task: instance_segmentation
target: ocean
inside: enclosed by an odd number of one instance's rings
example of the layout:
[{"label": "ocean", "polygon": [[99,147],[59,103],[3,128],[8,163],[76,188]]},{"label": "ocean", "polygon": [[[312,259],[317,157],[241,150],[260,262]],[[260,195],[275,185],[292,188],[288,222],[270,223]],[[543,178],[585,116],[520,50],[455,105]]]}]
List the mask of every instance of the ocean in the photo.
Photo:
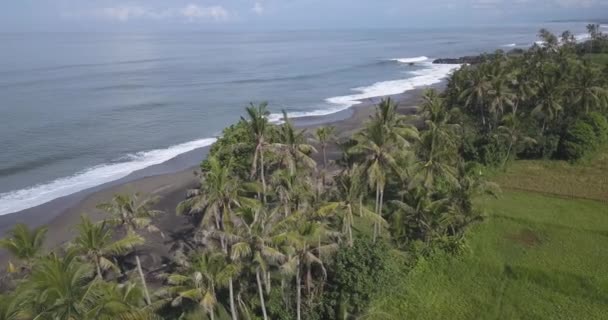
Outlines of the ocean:
[{"label": "ocean", "polygon": [[431,64],[433,58],[458,56],[528,47],[536,41],[536,33],[542,27],[558,32],[568,29],[584,38],[585,23],[536,23],[514,25],[424,29],[257,32],[137,33],[0,33],[0,215],[20,211],[83,190],[125,177],[135,171],[164,162],[180,154],[212,144],[223,128],[237,121],[250,102],[268,101],[273,121],[278,120],[283,109],[293,117],[330,115],[369,98],[397,93],[441,82],[456,66]]}]

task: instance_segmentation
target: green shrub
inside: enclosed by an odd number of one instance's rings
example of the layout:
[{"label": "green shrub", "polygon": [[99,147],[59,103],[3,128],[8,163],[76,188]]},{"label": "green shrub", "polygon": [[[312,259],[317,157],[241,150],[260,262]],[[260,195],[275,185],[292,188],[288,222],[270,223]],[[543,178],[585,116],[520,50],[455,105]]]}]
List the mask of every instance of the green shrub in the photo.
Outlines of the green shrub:
[{"label": "green shrub", "polygon": [[373,242],[368,238],[355,240],[353,247],[344,246],[339,249],[329,270],[327,291],[324,300],[325,314],[324,318],[333,319],[344,319],[345,312],[352,315],[361,313],[367,309],[369,302],[390,285],[390,247],[384,242]]},{"label": "green shrub", "polygon": [[[232,158],[235,174],[243,178],[249,174],[252,161],[253,149],[255,145],[253,138],[249,131],[247,123],[242,120],[228,127],[223,130],[222,135],[211,147],[209,153],[209,157],[213,156],[220,160],[223,164]],[[207,160],[203,160],[200,166],[202,171],[204,172],[208,170],[209,165]]]},{"label": "green shrub", "polygon": [[592,112],[584,117],[583,120],[592,127],[597,137],[598,143],[601,144],[608,142],[608,121],[605,116],[601,114],[596,112]]},{"label": "green shrub", "polygon": [[583,120],[579,119],[572,124],[566,131],[561,143],[560,152],[561,156],[566,160],[575,161],[583,158],[596,150],[599,144],[599,140],[592,125]]}]

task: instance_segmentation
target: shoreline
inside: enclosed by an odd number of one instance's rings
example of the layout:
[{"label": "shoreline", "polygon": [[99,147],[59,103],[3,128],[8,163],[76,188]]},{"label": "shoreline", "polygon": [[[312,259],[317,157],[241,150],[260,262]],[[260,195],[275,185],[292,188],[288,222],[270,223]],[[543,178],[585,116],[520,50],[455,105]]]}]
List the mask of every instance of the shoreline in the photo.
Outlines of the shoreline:
[{"label": "shoreline", "polygon": [[[48,229],[45,247],[54,248],[72,239],[74,235],[73,227],[78,223],[81,214],[86,214],[94,221],[100,220],[105,216],[95,208],[97,204],[111,200],[113,195],[121,193],[138,193],[143,196],[157,196],[159,201],[154,208],[166,212],[154,221],[164,233],[169,235],[184,228],[191,228],[188,218],[175,215],[175,206],[185,198],[187,190],[197,186],[199,182],[194,173],[198,168],[199,163],[207,156],[210,145],[181,154],[165,162],[136,171],[123,178],[56,199],[40,205],[20,211],[0,216],[0,238],[17,223],[23,223],[32,228],[46,225]],[[375,106],[381,99],[390,97],[398,103],[400,112],[406,114],[413,114],[424,89],[432,88],[439,89],[444,88],[445,80],[438,84],[410,90],[396,95],[383,96],[366,99],[350,108],[329,115],[294,118],[292,121],[297,128],[310,130],[322,126],[335,126],[338,138],[347,137],[360,128],[373,112]],[[149,235],[152,241],[147,246],[156,253],[151,257],[157,257],[151,263],[159,263],[158,259],[171,253],[170,252],[167,240],[155,235]],[[0,251],[0,267],[4,265],[8,258],[8,253]],[[336,149],[333,156],[337,155]]]}]

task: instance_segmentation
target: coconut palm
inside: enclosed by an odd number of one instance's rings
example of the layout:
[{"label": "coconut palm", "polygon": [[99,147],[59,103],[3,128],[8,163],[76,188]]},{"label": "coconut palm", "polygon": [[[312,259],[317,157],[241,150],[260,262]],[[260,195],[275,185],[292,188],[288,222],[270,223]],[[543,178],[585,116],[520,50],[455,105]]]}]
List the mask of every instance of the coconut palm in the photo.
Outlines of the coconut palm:
[{"label": "coconut palm", "polygon": [[22,262],[24,270],[31,270],[33,260],[41,253],[43,244],[46,236],[47,231],[47,227],[41,227],[31,230],[24,224],[16,224],[9,233],[8,237],[0,240],[0,248],[3,248],[8,251],[14,257]]},{"label": "coconut palm", "polygon": [[78,233],[76,237],[70,244],[77,254],[83,256],[96,267],[97,276],[101,279],[103,279],[102,271],[112,269],[118,271],[119,269],[111,259],[114,256],[124,254],[132,250],[136,246],[144,243],[144,239],[140,236],[134,233],[129,233],[124,237],[117,240],[114,240],[112,231],[106,221],[96,224],[91,222],[89,218],[83,215],[81,218],[81,223],[76,226]]},{"label": "coconut palm", "polygon": [[285,260],[285,256],[276,246],[281,240],[281,233],[280,229],[282,217],[278,211],[268,213],[265,209],[260,207],[255,209],[247,208],[239,212],[239,221],[233,233],[226,237],[231,239],[230,255],[232,260],[244,265],[249,265],[255,274],[258,294],[264,319],[268,319],[265,300],[264,285],[267,289],[268,294],[270,290],[270,267],[277,266]]},{"label": "coconut palm", "polygon": [[488,73],[486,65],[480,65],[473,68],[465,68],[467,76],[466,87],[460,94],[459,98],[464,104],[465,108],[473,112],[478,112],[481,118],[483,127],[486,128],[486,114],[485,105],[487,97],[487,93],[489,92],[491,84],[486,75]]},{"label": "coconut palm", "polygon": [[[516,96],[512,91],[510,87],[511,81],[510,77],[503,72],[498,72],[493,76],[489,86],[488,99],[488,111],[493,117],[493,123],[496,123],[503,115],[508,107],[513,109],[515,105]],[[506,69],[505,65],[498,68],[502,70]]]},{"label": "coconut palm", "polygon": [[283,211],[286,218],[293,210],[297,210],[308,202],[313,196],[313,183],[309,175],[304,172],[298,171],[294,174],[288,170],[280,169],[275,171],[271,177],[271,183],[278,198],[279,204]]},{"label": "coconut palm", "polygon": [[[157,232],[161,231],[152,223],[152,218],[163,211],[153,210],[150,208],[155,202],[156,198],[148,198],[140,201],[138,195],[118,195],[114,196],[111,202],[99,204],[97,208],[105,212],[111,216],[105,220],[108,224],[123,228],[131,238],[137,235],[140,230],[145,230],[149,232]],[[151,301],[144,273],[141,264],[139,256],[135,246],[134,250],[138,273],[139,273],[147,304],[150,305]]]},{"label": "coconut palm", "polygon": [[62,257],[54,253],[37,261],[24,288],[28,295],[29,307],[32,319],[86,319],[91,307],[95,305],[97,294],[95,288],[94,269],[92,265],[78,261],[76,254],[69,251]]},{"label": "coconut palm", "polygon": [[326,169],[327,165],[327,160],[326,151],[328,144],[335,140],[335,127],[331,126],[326,126],[324,127],[320,127],[315,130],[315,139],[320,146],[323,158],[323,168]]},{"label": "coconut palm", "polygon": [[277,143],[273,144],[273,148],[278,154],[284,164],[290,171],[293,175],[300,168],[308,170],[313,170],[316,166],[316,162],[309,156],[313,152],[317,152],[315,148],[306,142],[305,134],[306,130],[297,130],[292,124],[285,111],[283,111],[283,124],[278,128],[277,137]]},{"label": "coconut palm", "polygon": [[572,80],[573,82],[574,103],[580,105],[585,112],[604,110],[608,105],[608,89],[604,88],[601,83],[601,73],[588,61],[584,61],[575,74]]},{"label": "coconut palm", "polygon": [[251,172],[251,176],[254,177],[257,173],[262,185],[264,203],[265,201],[266,188],[265,173],[265,167],[264,154],[268,145],[268,130],[269,124],[268,117],[270,114],[267,108],[267,102],[263,102],[256,106],[252,104],[245,109],[249,119],[241,118],[249,124],[250,134],[255,137],[255,143],[256,145],[254,151]]},{"label": "coconut palm", "polygon": [[304,277],[309,299],[312,299],[312,272],[314,267],[318,268],[321,272],[323,279],[327,278],[327,272],[323,261],[338,249],[338,244],[331,239],[336,236],[326,224],[311,218],[313,213],[307,212],[299,212],[291,215],[286,222],[289,227],[286,232],[282,237],[286,244],[285,249],[287,258],[280,268],[282,274],[286,275],[295,276],[296,300],[296,319],[301,320],[302,290],[301,280]]},{"label": "coconut palm", "polygon": [[[230,229],[232,224],[232,215],[234,208],[241,206],[244,203],[250,205],[254,205],[255,201],[242,195],[246,193],[248,189],[255,191],[256,187],[254,184],[242,182],[232,174],[232,162],[222,163],[215,157],[208,158],[209,170],[203,175],[200,188],[189,192],[189,198],[178,205],[176,213],[181,214],[187,212],[191,214],[202,213],[203,215],[200,226],[201,229],[207,229],[223,230]],[[222,239],[220,239],[222,249],[226,254],[227,250],[227,243]]]},{"label": "coconut palm", "polygon": [[25,308],[25,302],[23,298],[19,296],[19,293],[13,293],[10,295],[0,295],[0,320],[19,320],[24,318]]},{"label": "coconut palm", "polygon": [[407,118],[397,112],[397,104],[390,98],[382,99],[376,107],[375,114],[371,117],[371,121],[377,123],[384,128],[385,131],[389,138],[400,147],[408,147],[412,141],[416,141],[418,138],[418,131],[414,126],[406,124]]},{"label": "coconut palm", "polygon": [[140,287],[133,283],[128,282],[117,284],[119,283],[96,281],[94,289],[96,293],[94,305],[87,313],[88,319],[101,319],[110,320],[114,319],[135,320],[152,320],[161,318],[154,314],[153,309],[145,306],[144,294]]},{"label": "coconut palm", "polygon": [[359,216],[373,225],[379,224],[382,225],[386,224],[383,218],[367,208],[363,203],[363,199],[367,191],[363,169],[357,165],[336,178],[336,200],[326,203],[319,208],[317,214],[323,217],[331,219],[335,217],[339,219],[339,223],[341,227],[343,235],[348,239],[348,245],[353,247],[353,228],[355,216]]},{"label": "coconut palm", "polygon": [[563,87],[561,81],[558,77],[546,74],[540,78],[536,92],[536,105],[530,113],[542,120],[542,125],[541,134],[544,132],[549,121],[555,120],[557,116],[563,109],[562,105],[563,95],[562,97]]},{"label": "coconut palm", "polygon": [[168,276],[167,281],[170,286],[162,290],[170,294],[171,302],[171,306],[181,306],[184,300],[189,300],[202,307],[212,320],[215,318],[216,311],[218,303],[217,290],[219,288],[228,285],[230,279],[234,278],[239,271],[239,267],[228,262],[225,255],[219,252],[213,252],[201,254],[195,257],[186,275],[179,273],[175,273]]}]

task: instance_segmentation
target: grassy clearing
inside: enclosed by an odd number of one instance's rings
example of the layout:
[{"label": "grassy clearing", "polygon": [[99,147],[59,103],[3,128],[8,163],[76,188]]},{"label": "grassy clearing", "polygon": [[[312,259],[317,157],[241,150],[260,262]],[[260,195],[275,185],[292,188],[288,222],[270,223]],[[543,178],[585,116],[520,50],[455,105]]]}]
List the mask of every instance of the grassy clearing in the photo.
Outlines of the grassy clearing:
[{"label": "grassy clearing", "polygon": [[506,172],[498,175],[495,179],[501,186],[504,190],[529,191],[543,193],[565,197],[598,200],[608,203],[608,152],[606,151],[598,154],[594,159],[582,164],[573,164],[563,161],[517,161],[510,166]]},{"label": "grassy clearing", "polygon": [[597,64],[608,65],[608,54],[604,53],[600,54],[587,54],[585,57],[585,58],[590,60]]},{"label": "grassy clearing", "polygon": [[[395,285],[379,299],[373,302],[369,318],[378,319],[603,319],[608,313],[608,207],[604,201],[608,201],[608,158],[605,154],[592,162],[576,166],[560,162],[520,161],[497,178],[505,190],[499,199],[482,199],[479,204],[486,209],[488,216],[484,222],[473,227],[468,234],[469,251],[457,257],[439,255],[419,262],[411,272],[396,275]],[[596,199],[601,201],[588,200],[580,198]]]}]

